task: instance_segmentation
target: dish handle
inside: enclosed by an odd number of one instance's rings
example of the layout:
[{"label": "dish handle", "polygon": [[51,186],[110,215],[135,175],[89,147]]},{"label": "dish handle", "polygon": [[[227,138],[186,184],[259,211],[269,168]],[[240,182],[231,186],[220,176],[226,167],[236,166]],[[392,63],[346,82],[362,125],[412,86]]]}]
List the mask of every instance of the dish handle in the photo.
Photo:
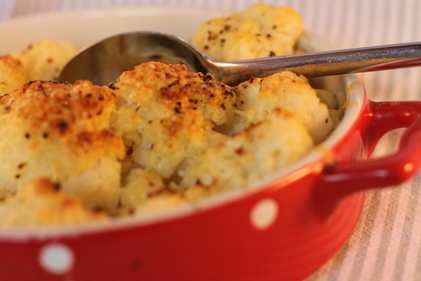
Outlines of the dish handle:
[{"label": "dish handle", "polygon": [[368,155],[371,155],[379,139],[386,133],[398,128],[407,128],[402,137],[397,151],[392,154],[378,158],[361,161],[355,161],[330,165],[326,166],[322,173],[316,189],[316,201],[326,205],[332,205],[327,203],[337,202],[344,197],[356,192],[368,189],[394,186],[403,183],[415,175],[421,167],[421,102],[415,101],[387,102],[377,102],[369,101],[369,110],[365,117],[369,118],[368,127],[363,139]]}]

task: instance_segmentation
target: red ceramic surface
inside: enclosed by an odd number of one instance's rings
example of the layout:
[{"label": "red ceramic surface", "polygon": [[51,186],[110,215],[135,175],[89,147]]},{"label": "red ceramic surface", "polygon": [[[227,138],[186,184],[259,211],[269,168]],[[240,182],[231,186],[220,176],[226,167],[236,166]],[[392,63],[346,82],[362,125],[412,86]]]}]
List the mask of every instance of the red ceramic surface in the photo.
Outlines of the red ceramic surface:
[{"label": "red ceramic surface", "polygon": [[[421,138],[421,102],[388,102],[378,103],[368,100],[359,77],[353,75],[324,80],[329,84],[338,84],[337,88],[347,91],[350,97],[344,119],[328,139],[318,148],[318,152],[259,185],[225,194],[191,208],[170,210],[164,214],[146,218],[128,218],[111,224],[70,228],[0,231],[0,280],[134,280],[161,281],[166,280],[201,281],[246,280],[252,281],[287,280],[301,280],[316,270],[340,249],[352,233],[359,219],[364,203],[364,189],[379,188],[398,184],[413,176],[420,167]],[[381,136],[389,131],[401,127],[407,128],[398,151],[394,154],[381,159],[367,160]],[[310,37],[310,44],[321,44]]]}]

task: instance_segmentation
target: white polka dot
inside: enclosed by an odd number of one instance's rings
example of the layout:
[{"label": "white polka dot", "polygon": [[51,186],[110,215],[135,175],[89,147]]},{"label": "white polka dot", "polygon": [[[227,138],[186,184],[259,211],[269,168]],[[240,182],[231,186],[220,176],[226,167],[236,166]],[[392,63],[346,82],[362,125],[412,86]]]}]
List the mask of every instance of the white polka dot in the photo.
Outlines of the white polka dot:
[{"label": "white polka dot", "polygon": [[56,243],[54,244],[50,244],[43,247],[40,252],[39,258],[39,262],[42,267],[47,271],[54,274],[64,274],[68,272],[72,269],[74,262],[74,257],[73,253],[70,248],[65,245]]},{"label": "white polka dot", "polygon": [[258,229],[265,229],[272,225],[275,221],[277,217],[278,211],[278,205],[276,201],[272,199],[268,198],[269,199],[264,199],[258,202],[252,209],[250,215],[250,217],[252,225]]}]

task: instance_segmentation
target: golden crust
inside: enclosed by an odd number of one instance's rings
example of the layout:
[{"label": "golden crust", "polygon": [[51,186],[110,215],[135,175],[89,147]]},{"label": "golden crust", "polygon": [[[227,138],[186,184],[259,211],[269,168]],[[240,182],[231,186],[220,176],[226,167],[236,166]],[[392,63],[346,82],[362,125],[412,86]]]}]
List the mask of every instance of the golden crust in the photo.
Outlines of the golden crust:
[{"label": "golden crust", "polygon": [[121,214],[125,214],[142,213],[171,208],[181,204],[185,204],[192,201],[208,196],[217,192],[217,187],[207,187],[199,185],[190,186],[187,188],[182,188],[175,183],[165,184],[161,176],[158,174],[152,171],[137,168],[130,171],[130,173],[126,179],[126,185],[122,188],[121,203]]},{"label": "golden crust", "polygon": [[122,133],[126,144],[132,152],[130,156],[134,162],[144,168],[153,170],[165,178],[170,177],[182,161],[191,154],[199,154],[207,147],[208,139],[208,134],[212,133],[212,128],[229,121],[234,114],[233,107],[235,96],[231,88],[217,81],[210,75],[204,75],[200,73],[192,73],[183,65],[174,65],[155,62],[148,62],[135,67],[133,71],[127,71],[122,74],[114,85],[118,108],[115,123],[116,128]]},{"label": "golden crust", "polygon": [[[109,121],[111,114],[114,110],[114,96],[108,88],[95,86],[89,81],[80,81],[73,85],[41,81],[35,81],[26,84],[11,94],[0,98],[0,114],[7,115],[20,120],[28,137],[40,137],[64,143],[76,151],[83,151],[95,149],[105,149],[109,146],[113,147],[119,143],[119,136],[109,128]],[[114,157],[124,157],[120,150]]]},{"label": "golden crust", "polygon": [[24,84],[27,80],[26,72],[20,60],[14,58],[10,55],[4,55],[0,57],[0,96],[8,93],[18,88]]},{"label": "golden crust", "polygon": [[298,39],[303,31],[301,15],[291,8],[287,7],[275,7],[261,3],[252,6],[242,12],[233,14],[227,17],[213,19],[201,25],[195,33],[191,41],[195,45],[200,49],[216,60],[221,61],[230,61],[259,58],[263,57],[289,55],[294,54],[294,47]]},{"label": "golden crust", "polygon": [[273,108],[271,113],[265,119],[258,122],[249,124],[244,130],[229,138],[208,148],[205,153],[192,159],[189,164],[181,183],[182,187],[187,187],[197,184],[201,184],[207,186],[216,186],[223,189],[229,189],[247,186],[287,166],[301,158],[306,154],[314,147],[313,142],[305,127],[295,115],[287,110],[279,108]]},{"label": "golden crust", "polygon": [[[0,183],[0,196],[13,193],[31,178],[43,176],[60,183],[65,191],[80,198],[87,206],[103,208],[111,212],[117,208],[120,179],[121,160],[125,155],[125,150],[120,135],[110,127],[111,114],[115,111],[114,106],[114,95],[108,88],[96,86],[87,81],[80,81],[73,85],[41,81],[35,81],[25,85],[8,95],[0,97],[0,130],[1,134],[8,137],[0,139],[0,175],[2,179]],[[94,194],[99,192],[103,194]]]},{"label": "golden crust", "polygon": [[301,75],[299,76],[290,71],[285,71],[263,78],[251,79],[240,84],[236,89],[238,99],[237,101],[238,107],[244,110],[247,122],[252,123],[261,121],[271,114],[274,108],[279,107],[293,112],[296,116],[307,128],[311,136],[316,144],[324,140],[333,128],[333,123],[329,114],[328,106],[320,101],[316,91],[310,84],[307,78]]},{"label": "golden crust", "polygon": [[[234,100],[235,98],[232,89],[216,80],[211,74],[194,73],[187,69],[186,65],[175,65],[156,62],[147,62],[135,67],[134,70],[124,72],[118,79],[115,92],[118,97],[124,99],[125,103],[131,106],[141,106],[138,110],[148,120],[180,114],[188,110],[200,110],[206,120],[211,123],[219,125],[225,122],[230,118]],[[150,111],[145,108],[154,106],[158,107],[159,110],[154,110]]]},{"label": "golden crust", "polygon": [[47,39],[35,42],[25,50],[15,55],[13,55],[22,62],[27,74],[27,81],[40,80],[56,80],[61,70],[71,57],[76,54],[77,48],[71,43],[65,40],[59,41]]},{"label": "golden crust", "polygon": [[59,185],[46,178],[34,178],[21,188],[14,196],[9,196],[0,202],[0,214],[1,218],[0,223],[0,227],[22,227],[71,224],[78,224],[93,221],[104,221],[109,218],[104,212],[98,211],[92,211],[84,207],[79,199],[66,193],[60,189]]}]

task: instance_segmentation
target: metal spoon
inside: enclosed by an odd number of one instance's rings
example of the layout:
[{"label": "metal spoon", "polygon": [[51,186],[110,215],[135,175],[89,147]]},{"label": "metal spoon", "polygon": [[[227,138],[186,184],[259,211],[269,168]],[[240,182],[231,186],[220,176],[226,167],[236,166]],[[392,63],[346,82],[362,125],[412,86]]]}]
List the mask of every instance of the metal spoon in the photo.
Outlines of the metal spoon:
[{"label": "metal spoon", "polygon": [[163,33],[151,32],[134,32],[121,34],[107,38],[80,51],[64,68],[59,77],[59,81],[73,82],[80,79],[87,79],[98,85],[106,85],[111,82],[115,82],[117,77],[125,70],[131,70],[134,66],[144,62],[153,60],[168,63],[185,63],[193,72],[211,73],[220,81],[230,85],[236,85],[252,77],[264,77],[286,69],[310,77],[354,73],[420,66],[421,62],[421,42],[342,50],[278,57],[272,57],[250,60],[227,62],[217,62],[182,38]]}]

